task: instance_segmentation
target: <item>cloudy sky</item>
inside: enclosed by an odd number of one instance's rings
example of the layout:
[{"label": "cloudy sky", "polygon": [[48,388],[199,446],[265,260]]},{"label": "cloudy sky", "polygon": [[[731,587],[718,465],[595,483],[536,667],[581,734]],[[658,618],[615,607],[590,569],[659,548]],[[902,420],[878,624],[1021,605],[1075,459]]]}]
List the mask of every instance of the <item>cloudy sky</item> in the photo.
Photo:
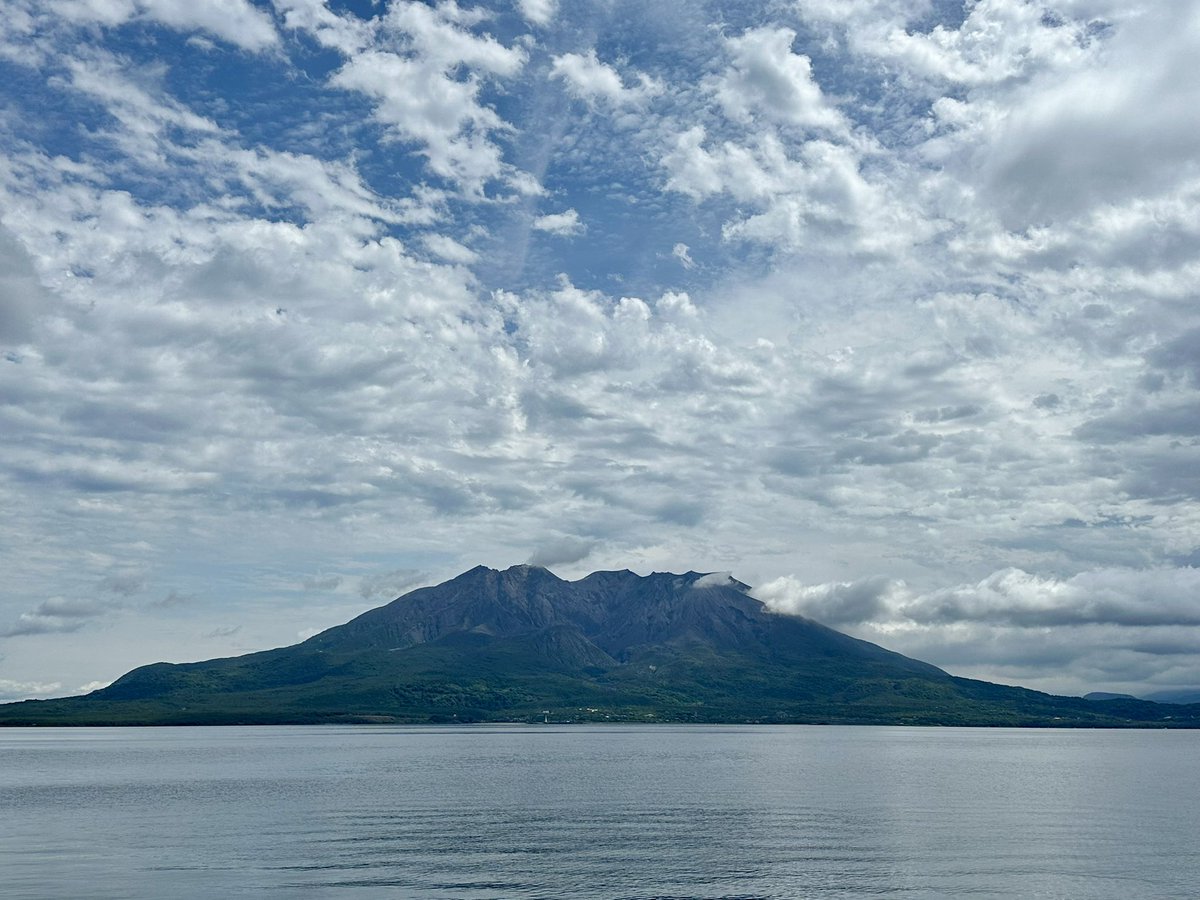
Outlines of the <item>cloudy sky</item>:
[{"label": "cloudy sky", "polygon": [[149,661],[209,658],[288,644],[401,594],[474,566],[535,562],[573,579],[595,569],[731,571],[766,601],[967,675],[1068,693],[1200,686],[1200,0],[654,0],[444,0],[6,0],[0,41],[0,700],[77,693]]}]

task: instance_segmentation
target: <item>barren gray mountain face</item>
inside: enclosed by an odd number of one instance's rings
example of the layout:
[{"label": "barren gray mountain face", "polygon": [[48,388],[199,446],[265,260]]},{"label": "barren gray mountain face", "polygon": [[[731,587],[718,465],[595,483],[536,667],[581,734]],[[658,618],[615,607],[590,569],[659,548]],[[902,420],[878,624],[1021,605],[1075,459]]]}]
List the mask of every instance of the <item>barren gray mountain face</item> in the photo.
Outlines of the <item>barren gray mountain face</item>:
[{"label": "barren gray mountain face", "polygon": [[538,566],[516,566],[500,572],[480,566],[440,586],[420,589],[306,641],[302,646],[325,650],[373,647],[398,650],[464,633],[492,640],[518,638],[541,633],[558,635],[555,645],[578,647],[581,663],[624,665],[649,648],[660,646],[695,647],[767,657],[794,652],[815,656],[839,654],[867,659],[883,658],[933,674],[939,671],[801,618],[775,615],[746,593],[748,586],[724,577],[691,572],[682,575],[659,573],[644,577],[627,570],[595,573],[571,583]]}]

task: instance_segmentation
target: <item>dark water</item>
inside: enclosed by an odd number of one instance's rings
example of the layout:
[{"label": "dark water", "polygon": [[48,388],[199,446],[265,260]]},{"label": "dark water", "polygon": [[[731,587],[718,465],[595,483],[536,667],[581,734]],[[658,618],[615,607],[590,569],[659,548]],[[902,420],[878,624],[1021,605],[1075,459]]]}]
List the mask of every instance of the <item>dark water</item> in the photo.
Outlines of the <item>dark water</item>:
[{"label": "dark water", "polygon": [[0,729],[0,898],[430,897],[435,898],[715,898],[893,897],[1200,898],[1200,732],[1005,730],[808,727],[540,727],[497,728]]}]

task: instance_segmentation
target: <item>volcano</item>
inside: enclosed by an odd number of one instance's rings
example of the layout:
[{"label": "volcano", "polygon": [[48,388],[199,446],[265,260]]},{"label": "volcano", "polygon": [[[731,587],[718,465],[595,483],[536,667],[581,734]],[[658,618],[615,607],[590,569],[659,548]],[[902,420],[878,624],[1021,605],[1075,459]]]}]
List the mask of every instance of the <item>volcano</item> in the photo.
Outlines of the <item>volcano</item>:
[{"label": "volcano", "polygon": [[421,588],[292,646],[235,657],[181,664],[157,663],[134,669],[109,686],[84,696],[0,705],[0,725],[94,725],[527,722],[603,722],[801,723],[1133,727],[1195,727],[1200,725],[1200,706],[1163,705],[1131,699],[1085,700],[951,676],[939,668],[849,636],[804,618],[773,613],[749,594],[749,587],[723,574],[603,571],[569,582],[538,566],[517,566],[501,571],[479,566],[440,585]]}]

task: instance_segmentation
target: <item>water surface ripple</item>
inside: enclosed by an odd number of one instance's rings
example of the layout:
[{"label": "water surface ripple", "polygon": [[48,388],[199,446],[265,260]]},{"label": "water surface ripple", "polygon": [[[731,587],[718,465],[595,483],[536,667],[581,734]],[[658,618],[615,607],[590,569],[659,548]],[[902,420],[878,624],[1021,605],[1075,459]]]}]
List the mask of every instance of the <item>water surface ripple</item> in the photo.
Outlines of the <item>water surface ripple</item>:
[{"label": "water surface ripple", "polygon": [[71,898],[347,897],[358,898],[809,898],[889,897],[1170,898],[1200,896],[1200,782],[1195,771],[1200,732],[813,727],[517,726],[467,728],[331,727],[0,730],[0,896],[33,900]]}]

